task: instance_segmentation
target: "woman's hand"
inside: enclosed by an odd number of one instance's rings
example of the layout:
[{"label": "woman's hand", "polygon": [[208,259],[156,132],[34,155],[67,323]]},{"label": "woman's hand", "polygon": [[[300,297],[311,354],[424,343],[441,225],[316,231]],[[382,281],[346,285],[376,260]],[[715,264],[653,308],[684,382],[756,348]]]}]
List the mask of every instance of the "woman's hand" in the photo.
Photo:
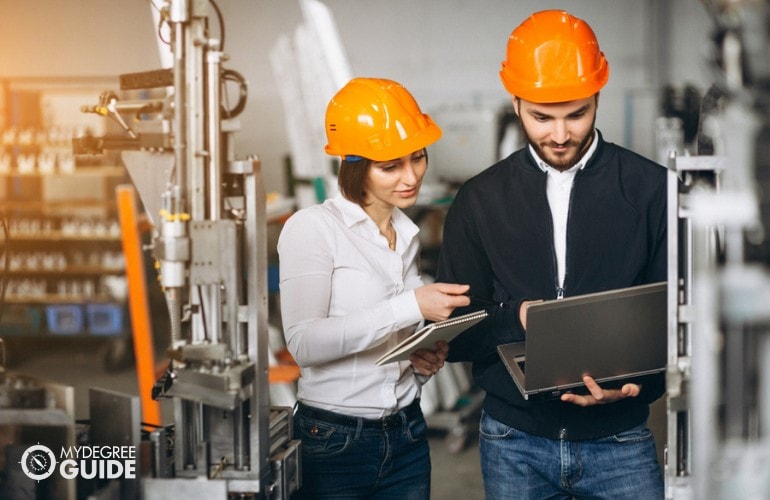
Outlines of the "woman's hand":
[{"label": "woman's hand", "polygon": [[455,308],[470,305],[470,298],[465,295],[469,290],[469,285],[452,284],[444,283],[435,283],[416,288],[414,291],[422,316],[427,320],[434,321],[440,321],[448,318]]},{"label": "woman's hand", "polygon": [[436,350],[422,349],[416,351],[410,356],[410,360],[415,371],[425,376],[431,376],[444,366],[445,361],[448,354],[449,347],[446,341],[438,341],[436,344]]}]

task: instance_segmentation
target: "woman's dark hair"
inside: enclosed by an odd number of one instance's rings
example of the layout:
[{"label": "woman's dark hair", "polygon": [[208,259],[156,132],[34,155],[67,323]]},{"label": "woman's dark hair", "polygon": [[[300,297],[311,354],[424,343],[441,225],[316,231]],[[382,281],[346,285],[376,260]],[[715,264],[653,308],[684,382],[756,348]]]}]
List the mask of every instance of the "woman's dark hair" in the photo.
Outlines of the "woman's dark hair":
[{"label": "woman's dark hair", "polygon": [[366,199],[365,184],[366,178],[373,162],[363,157],[361,160],[353,162],[343,159],[341,162],[338,175],[338,183],[341,194],[347,199],[364,207]]},{"label": "woman's dark hair", "polygon": [[[358,161],[348,161],[342,158],[338,174],[338,184],[341,194],[347,199],[363,207],[366,203],[366,196],[365,185],[367,176],[373,162],[369,159],[363,158]],[[428,158],[427,149],[424,148],[425,159],[427,164]]]}]

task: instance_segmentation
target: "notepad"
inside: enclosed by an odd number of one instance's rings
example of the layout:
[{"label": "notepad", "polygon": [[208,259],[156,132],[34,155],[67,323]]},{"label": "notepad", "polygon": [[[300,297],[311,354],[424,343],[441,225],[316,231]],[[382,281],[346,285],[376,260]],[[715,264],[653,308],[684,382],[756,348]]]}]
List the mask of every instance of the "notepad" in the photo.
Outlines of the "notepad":
[{"label": "notepad", "polygon": [[442,340],[448,342],[460,333],[479,322],[488,316],[487,310],[481,310],[430,324],[417,331],[399,343],[376,361],[377,366],[389,363],[408,359],[413,352],[419,349],[427,348],[431,350],[435,348],[435,343]]}]

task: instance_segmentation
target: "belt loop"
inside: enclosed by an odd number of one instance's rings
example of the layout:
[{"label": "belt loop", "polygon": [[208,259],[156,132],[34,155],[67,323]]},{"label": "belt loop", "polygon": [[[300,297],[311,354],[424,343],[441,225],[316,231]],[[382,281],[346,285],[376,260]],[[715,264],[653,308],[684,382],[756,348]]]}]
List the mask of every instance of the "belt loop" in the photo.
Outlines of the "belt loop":
[{"label": "belt loop", "polygon": [[404,415],[408,423],[411,419],[415,418],[421,414],[420,398],[416,398],[413,402],[404,409]]},{"label": "belt loop", "polygon": [[356,431],[355,438],[356,440],[360,439],[363,429],[364,419],[359,417],[360,418],[356,418],[357,425],[356,426]]}]

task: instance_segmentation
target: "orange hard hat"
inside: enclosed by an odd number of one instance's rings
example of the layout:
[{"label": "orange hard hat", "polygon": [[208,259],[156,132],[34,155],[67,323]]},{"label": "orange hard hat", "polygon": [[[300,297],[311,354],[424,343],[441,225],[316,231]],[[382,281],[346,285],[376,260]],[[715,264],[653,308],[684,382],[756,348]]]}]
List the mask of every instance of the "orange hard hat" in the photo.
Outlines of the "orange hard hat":
[{"label": "orange hard hat", "polygon": [[341,156],[349,161],[359,158],[365,158],[376,161],[384,161],[399,158],[420,150],[437,141],[441,137],[442,131],[427,114],[422,113],[413,96],[400,84],[391,80],[375,78],[353,78],[331,100],[327,107],[325,122],[325,127],[328,143],[325,148],[327,154]]},{"label": "orange hard hat", "polygon": [[607,82],[609,75],[609,67],[593,31],[586,22],[563,10],[545,10],[533,14],[512,31],[507,46],[506,60],[502,62],[500,76],[504,86],[510,94],[528,101],[538,103],[563,102],[586,98],[598,92]]}]

